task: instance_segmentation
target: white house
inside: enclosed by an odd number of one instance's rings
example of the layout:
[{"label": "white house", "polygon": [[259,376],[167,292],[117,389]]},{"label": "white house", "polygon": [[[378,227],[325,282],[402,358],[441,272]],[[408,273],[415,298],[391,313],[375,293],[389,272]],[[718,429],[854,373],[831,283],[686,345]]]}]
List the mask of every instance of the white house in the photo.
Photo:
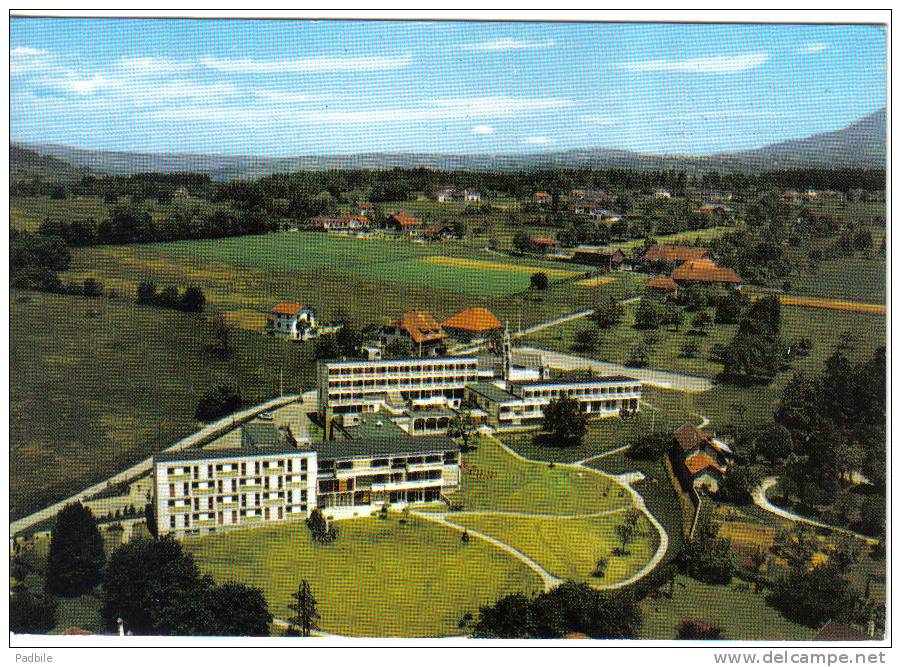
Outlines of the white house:
[{"label": "white house", "polygon": [[267,333],[278,335],[294,340],[305,340],[315,337],[318,333],[314,310],[299,304],[286,302],[278,304],[273,308],[267,320]]},{"label": "white house", "polygon": [[472,190],[466,190],[464,193],[464,198],[467,203],[481,203],[481,196],[480,192]]}]

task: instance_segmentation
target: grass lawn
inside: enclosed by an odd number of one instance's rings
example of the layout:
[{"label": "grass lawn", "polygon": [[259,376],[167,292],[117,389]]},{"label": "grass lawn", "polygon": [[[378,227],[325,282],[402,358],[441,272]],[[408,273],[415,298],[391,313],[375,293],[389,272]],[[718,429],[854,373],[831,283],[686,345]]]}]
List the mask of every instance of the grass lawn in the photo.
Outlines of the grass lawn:
[{"label": "grass lawn", "polygon": [[109,206],[103,202],[103,198],[86,196],[80,197],[71,197],[65,200],[55,200],[47,196],[38,196],[34,197],[12,197],[10,201],[10,227],[22,231],[36,231],[47,218],[70,223],[77,220],[98,223],[108,216]]},{"label": "grass lawn", "polygon": [[479,607],[513,592],[536,593],[541,587],[539,578],[523,564],[493,546],[476,539],[463,544],[459,532],[413,517],[403,526],[395,515],[388,519],[362,518],[338,522],[339,536],[336,543],[327,546],[314,544],[304,523],[299,522],[186,540],[185,545],[194,555],[202,572],[210,574],[219,582],[236,581],[262,587],[275,617],[288,619],[290,598],[303,578],[309,581],[318,603],[322,631],[357,636],[435,637],[459,634],[458,621],[465,612],[476,613]]},{"label": "grass lawn", "polygon": [[595,513],[632,505],[631,497],[627,490],[618,484],[603,477],[568,468],[521,461],[505,451],[490,438],[480,438],[475,449],[465,454],[463,460],[462,490],[453,497],[454,501],[461,502],[465,511],[488,510],[562,515]]},{"label": "grass lawn", "polygon": [[641,604],[644,619],[640,637],[650,639],[675,639],[677,625],[684,619],[694,619],[708,621],[721,628],[724,638],[730,640],[803,641],[811,640],[817,631],[787,620],[776,610],[766,605],[764,593],[756,593],[745,583],[735,580],[728,586],[711,586],[683,576],[676,576],[673,599],[648,597]]},{"label": "grass lawn", "polygon": [[95,299],[12,290],[10,301],[10,465],[17,472],[10,480],[10,518],[17,518],[62,498],[135,463],[198,429],[193,413],[199,399],[214,382],[225,381],[237,386],[249,406],[278,395],[279,366],[283,364],[286,393],[312,386],[311,348],[236,330],[231,339],[234,350],[232,357],[220,362],[204,349],[212,334],[211,325],[201,317],[104,298]]},{"label": "grass lawn", "polygon": [[[651,558],[658,544],[658,533],[643,514],[639,520],[637,536],[629,543],[626,554],[621,556],[613,553],[621,544],[615,533],[615,527],[623,521],[624,512],[593,518],[546,518],[487,515],[449,514],[448,519],[457,524],[490,535],[512,546],[530,557],[552,574],[564,580],[602,584],[610,584],[627,579],[639,571]],[[592,576],[598,559],[603,556],[609,561],[603,579]]]}]

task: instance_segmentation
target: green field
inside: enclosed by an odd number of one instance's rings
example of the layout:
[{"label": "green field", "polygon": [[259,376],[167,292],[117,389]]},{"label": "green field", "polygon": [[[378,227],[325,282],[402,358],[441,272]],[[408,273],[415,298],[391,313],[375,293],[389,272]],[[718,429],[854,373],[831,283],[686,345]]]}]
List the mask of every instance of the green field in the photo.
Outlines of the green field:
[{"label": "green field", "polygon": [[124,469],[198,429],[193,413],[199,399],[212,383],[223,380],[237,386],[249,406],[278,395],[278,370],[283,366],[286,393],[312,386],[311,348],[235,330],[231,337],[234,354],[224,362],[214,358],[204,348],[212,338],[211,325],[201,317],[104,298],[94,299],[13,290],[10,301],[10,465],[17,472],[10,480],[10,514],[15,519]]},{"label": "green field", "polygon": [[479,438],[474,450],[464,454],[462,491],[453,496],[454,502],[461,503],[465,511],[487,510],[562,515],[594,513],[631,506],[632,500],[627,490],[613,481],[603,477],[570,468],[520,460],[505,451],[492,438]]},{"label": "green field", "polygon": [[100,197],[70,197],[64,201],[52,199],[46,196],[38,197],[12,197],[10,203],[10,224],[12,228],[22,231],[36,231],[47,218],[69,223],[77,220],[87,222],[98,223],[109,215],[109,208]]},{"label": "green field", "polygon": [[710,622],[720,628],[726,640],[796,641],[809,641],[814,637],[815,631],[787,620],[776,610],[766,605],[764,593],[754,593],[749,584],[734,580],[729,586],[711,586],[683,576],[676,576],[673,599],[651,596],[641,603],[644,620],[640,637],[650,639],[675,639],[677,625],[683,620],[692,619]]},{"label": "green field", "polygon": [[[639,519],[637,536],[629,544],[624,555],[616,555],[613,550],[621,545],[615,533],[615,527],[622,522],[623,513],[619,512],[610,515],[588,518],[530,517],[475,514],[449,514],[448,519],[457,524],[489,535],[513,547],[527,555],[553,575],[565,580],[595,584],[610,584],[628,579],[643,568],[652,557],[659,540],[658,533],[643,514]],[[609,561],[603,578],[593,576],[596,563],[602,555]]]},{"label": "green field", "polygon": [[195,557],[202,572],[211,574],[217,582],[238,581],[261,587],[270,604],[270,609],[277,618],[288,619],[290,596],[303,578],[310,582],[321,616],[319,627],[327,632],[353,636],[399,637],[435,637],[462,634],[457,622],[467,612],[476,613],[480,607],[513,592],[535,593],[541,588],[539,579],[531,570],[499,549],[477,539],[464,543],[457,531],[412,517],[403,526],[395,515],[386,520],[363,518],[338,522],[339,539],[332,545],[313,544],[305,524],[298,522],[189,540],[184,545]]}]

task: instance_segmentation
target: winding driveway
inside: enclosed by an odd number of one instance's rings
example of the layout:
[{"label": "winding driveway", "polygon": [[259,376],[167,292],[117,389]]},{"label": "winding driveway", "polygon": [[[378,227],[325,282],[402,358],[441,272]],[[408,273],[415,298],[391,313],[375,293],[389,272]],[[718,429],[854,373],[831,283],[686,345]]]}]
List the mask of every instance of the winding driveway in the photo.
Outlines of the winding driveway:
[{"label": "winding driveway", "polygon": [[778,477],[772,476],[764,479],[752,492],[753,501],[759,507],[775,515],[788,520],[830,530],[836,532],[848,535],[871,544],[877,544],[878,540],[874,538],[860,534],[845,528],[831,525],[821,521],[799,515],[772,504],[767,497],[767,491],[778,483]]}]

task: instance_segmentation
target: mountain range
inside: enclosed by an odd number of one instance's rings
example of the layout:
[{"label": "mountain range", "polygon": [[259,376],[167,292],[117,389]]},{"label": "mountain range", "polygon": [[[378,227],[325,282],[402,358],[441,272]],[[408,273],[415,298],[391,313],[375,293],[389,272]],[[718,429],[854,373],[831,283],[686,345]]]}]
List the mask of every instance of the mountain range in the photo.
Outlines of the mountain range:
[{"label": "mountain range", "polygon": [[303,170],[416,168],[421,167],[446,171],[469,170],[512,171],[558,168],[630,169],[649,170],[671,169],[698,172],[708,171],[758,173],[765,171],[806,168],[886,168],[886,112],[883,108],[841,129],[769,145],[755,149],[702,156],[645,154],[625,150],[602,148],[577,149],[521,154],[360,153],[340,155],[311,155],[281,158],[183,153],[147,153],[93,150],[54,144],[30,143],[11,144],[11,175],[17,164],[38,164],[43,168],[53,166],[47,159],[64,163],[59,167],[69,174],[89,171],[106,174],[131,174],[143,172],[182,172],[207,173],[215,180],[258,178],[265,175]]}]

